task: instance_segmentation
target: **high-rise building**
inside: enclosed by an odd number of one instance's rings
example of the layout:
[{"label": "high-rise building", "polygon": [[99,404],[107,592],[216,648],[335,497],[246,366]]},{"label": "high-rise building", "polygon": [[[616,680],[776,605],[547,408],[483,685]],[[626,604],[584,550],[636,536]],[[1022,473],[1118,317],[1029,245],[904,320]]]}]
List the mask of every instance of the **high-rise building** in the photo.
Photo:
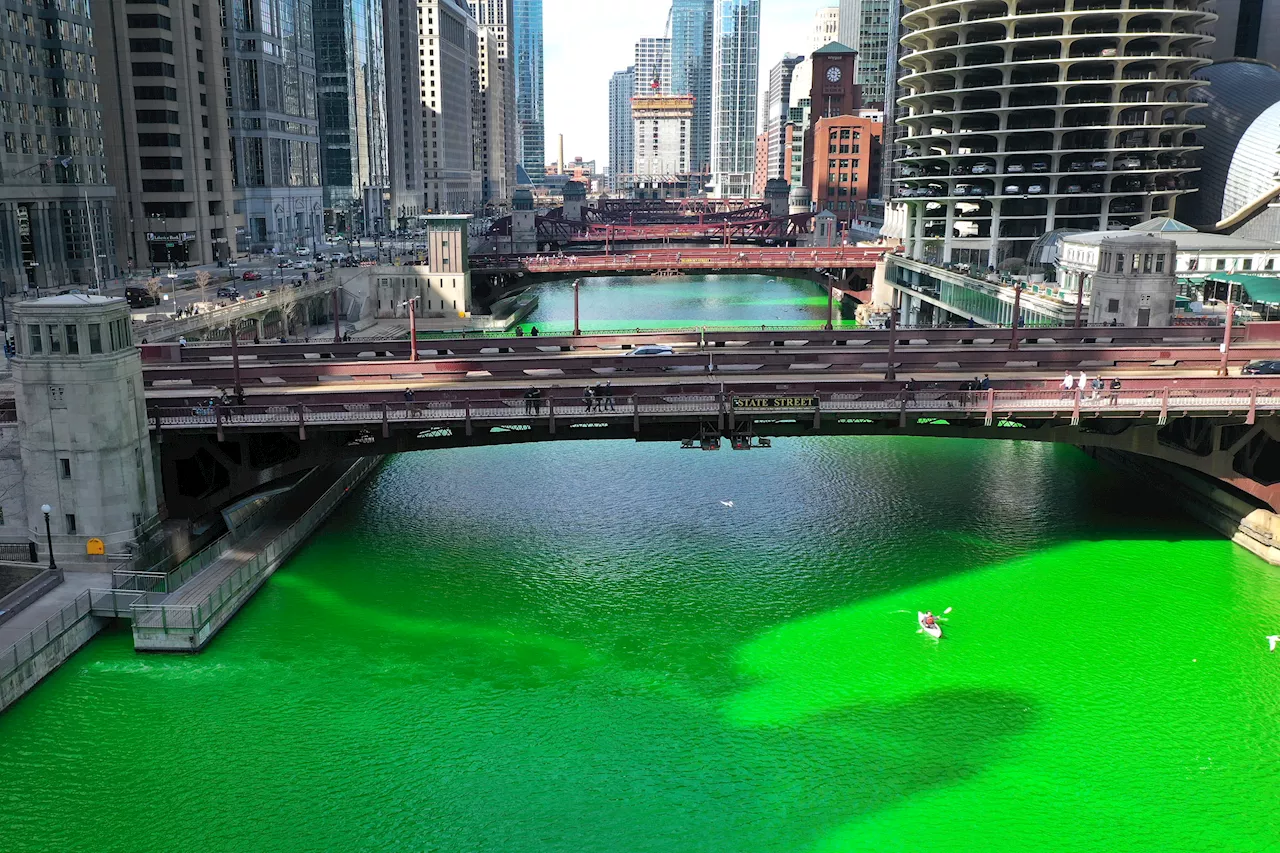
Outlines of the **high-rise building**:
[{"label": "high-rise building", "polygon": [[897,9],[897,0],[840,0],[838,19],[838,41],[856,51],[859,55],[857,79],[862,88],[863,101],[867,104],[876,104],[884,102],[889,38],[898,18],[890,12]]},{"label": "high-rise building", "polygon": [[313,246],[323,234],[324,202],[321,177],[316,69],[311,3],[306,0],[281,0],[260,6],[244,2],[230,4],[225,53],[232,179],[247,226],[249,250],[258,251],[274,248],[285,252],[299,246]]},{"label": "high-rise building", "polygon": [[508,183],[509,171],[513,174],[513,164],[507,164],[507,122],[515,118],[507,114],[506,63],[500,59],[497,33],[494,28],[480,27],[478,37],[478,110],[480,121],[479,151],[483,201],[487,205],[501,205],[509,200],[512,185]]},{"label": "high-rise building", "polygon": [[793,87],[793,70],[804,58],[793,54],[788,54],[771,69],[765,97],[765,126],[763,131],[767,140],[766,177],[789,179],[790,165],[784,153],[785,141],[785,128],[790,118]]},{"label": "high-rise building", "polygon": [[383,13],[381,0],[312,0],[323,189],[326,221],[342,233],[376,233],[384,229],[388,218],[384,198],[389,189]]},{"label": "high-rise building", "polygon": [[[228,258],[244,219],[236,208],[228,118],[230,62],[221,45],[224,31],[217,8],[185,3],[118,3],[96,0],[92,6],[98,49],[108,174],[116,189],[117,241],[140,268],[171,263],[205,264]],[[255,32],[254,38],[268,42],[283,53],[285,39],[273,26],[271,34]]]},{"label": "high-rise building", "polygon": [[813,80],[809,95],[810,105],[809,126],[804,139],[804,185],[809,189],[814,210],[830,211],[841,224],[860,218],[866,210],[867,199],[879,194],[881,125],[879,121],[859,115],[863,110],[861,87],[856,78],[857,56],[855,51],[836,41],[812,54]]},{"label": "high-rise building", "polygon": [[479,27],[467,8],[457,0],[414,0],[385,18],[388,76],[398,84],[389,86],[388,108],[391,172],[391,216],[399,224],[439,212],[471,212],[482,207],[482,184],[478,150],[481,110],[477,109],[479,82]]},{"label": "high-rise building", "polygon": [[1215,41],[1210,56],[1216,61],[1234,58],[1245,58],[1261,60],[1280,67],[1280,0],[1217,0],[1213,10],[1219,18],[1211,25]]},{"label": "high-rise building", "polygon": [[520,143],[519,160],[529,175],[539,182],[545,170],[545,135],[543,65],[543,29],[542,0],[514,0],[513,13],[514,17],[515,93],[520,131]]},{"label": "high-rise building", "polygon": [[693,118],[693,96],[653,95],[637,95],[632,100],[635,135],[634,153],[635,163],[634,172],[637,177],[673,178],[689,173],[692,156],[691,143],[691,129]]},{"label": "high-rise building", "polygon": [[[517,118],[515,69],[512,55],[513,45],[512,30],[514,18],[513,0],[469,0],[470,9],[480,27],[491,30],[496,40],[496,55],[502,75],[503,132],[501,157],[504,163],[504,174],[502,179],[507,189],[502,200],[506,201],[516,185],[516,166],[518,161],[520,145],[519,140],[520,126]],[[487,145],[496,146],[500,140],[492,134]],[[490,160],[495,159],[496,153],[490,155]]]},{"label": "high-rise building", "polygon": [[711,87],[713,50],[712,45],[714,0],[673,0],[668,18],[666,34],[670,41],[670,61],[671,93],[694,96],[694,116],[692,130],[692,172],[705,173],[709,171],[711,155],[710,144],[712,105]]},{"label": "high-rise building", "polygon": [[768,131],[763,131],[757,135],[755,142],[755,156],[751,196],[756,197],[763,197],[766,184],[769,177],[768,142]]},{"label": "high-rise building", "polygon": [[839,26],[841,9],[839,5],[819,8],[815,13],[814,28],[809,49],[811,53],[832,42],[840,40]]},{"label": "high-rise building", "polygon": [[610,189],[616,191],[624,186],[626,176],[634,172],[635,129],[631,102],[635,87],[635,67],[631,66],[625,70],[615,72],[611,77],[609,89],[609,163],[608,172]]},{"label": "high-rise building", "polygon": [[715,0],[713,30],[711,158],[711,179],[715,195],[721,197],[746,197],[750,190],[754,169],[754,142],[757,131],[757,112],[760,0]]},{"label": "high-rise building", "polygon": [[120,220],[112,215],[114,192],[108,181],[107,157],[104,148],[98,51],[88,1],[35,5],[6,0],[1,5],[8,19],[8,31],[0,44],[0,79],[6,84],[0,95],[0,118],[4,147],[0,162],[0,292],[7,296],[28,289],[71,284],[90,284],[112,277],[129,259],[115,257],[116,235]]},{"label": "high-rise building", "polygon": [[643,37],[636,42],[634,49],[635,87],[634,94],[639,96],[662,95],[671,94],[671,44],[668,38]]},{"label": "high-rise building", "polygon": [[[894,198],[893,182],[899,175],[898,159],[902,150],[900,140],[907,130],[896,120],[906,113],[906,107],[897,102],[901,91],[898,81],[898,58],[901,51],[900,39],[906,34],[906,29],[901,22],[907,11],[901,0],[891,0],[893,22],[890,26],[890,36],[887,43],[886,74],[882,142],[883,148],[880,197],[886,202],[886,227],[883,232],[890,236],[902,237],[898,226],[889,224],[900,222],[900,218],[893,215],[895,205],[890,201]],[[899,204],[896,209],[901,213]]]},{"label": "high-rise building", "polygon": [[1055,229],[1103,230],[1128,227],[1155,216],[1173,216],[1176,198],[1188,190],[1198,146],[1191,89],[1205,84],[1191,75],[1206,64],[1212,37],[1202,34],[1213,19],[1206,0],[1164,15],[1143,0],[1115,0],[1105,15],[1089,22],[1087,39],[1074,34],[1075,18],[1051,4],[1024,7],[1044,10],[1007,19],[959,19],[915,0],[904,19],[898,97],[908,111],[897,120],[907,129],[899,159],[902,175],[894,192],[907,205],[906,246],[913,259],[968,264],[982,270],[1009,257],[1027,260],[1037,239]]}]

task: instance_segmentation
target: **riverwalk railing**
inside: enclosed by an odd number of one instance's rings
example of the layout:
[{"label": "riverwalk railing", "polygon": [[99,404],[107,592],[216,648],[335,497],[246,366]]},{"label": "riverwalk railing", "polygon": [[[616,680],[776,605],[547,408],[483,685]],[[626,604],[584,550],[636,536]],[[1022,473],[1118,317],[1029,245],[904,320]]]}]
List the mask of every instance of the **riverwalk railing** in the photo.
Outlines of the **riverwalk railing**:
[{"label": "riverwalk railing", "polygon": [[275,536],[265,548],[237,568],[235,572],[202,600],[192,604],[139,601],[130,608],[135,628],[158,629],[166,633],[194,634],[201,632],[230,605],[237,601],[244,590],[259,583],[261,579],[313,532],[344,498],[345,494],[381,461],[376,456],[359,461],[330,486],[313,505],[295,521]]},{"label": "riverwalk railing", "polygon": [[[87,590],[57,612],[57,614],[39,625],[7,649],[0,649],[0,689],[3,689],[3,681],[25,664],[30,661],[85,619],[92,615],[90,595]],[[0,701],[0,708],[7,703]]]},{"label": "riverwalk railing", "polygon": [[1257,412],[1280,412],[1280,388],[1250,387],[1239,383],[1214,387],[1149,386],[1130,390],[1056,390],[1034,389],[973,391],[929,388],[898,390],[797,391],[769,394],[756,389],[742,393],[670,393],[659,395],[620,395],[616,398],[586,398],[551,391],[546,397],[471,395],[464,399],[426,399],[407,402],[312,403],[292,405],[216,406],[212,408],[152,408],[149,413],[152,428],[202,430],[268,426],[305,428],[310,425],[361,425],[388,429],[395,424],[450,426],[483,422],[526,423],[572,419],[590,414],[596,420],[673,416],[717,417],[725,414],[761,418],[810,413],[841,415],[893,412],[918,416],[981,416],[989,423],[994,416],[1071,416],[1074,424],[1083,416],[1159,416],[1161,424],[1172,414],[1249,413],[1250,423]]}]

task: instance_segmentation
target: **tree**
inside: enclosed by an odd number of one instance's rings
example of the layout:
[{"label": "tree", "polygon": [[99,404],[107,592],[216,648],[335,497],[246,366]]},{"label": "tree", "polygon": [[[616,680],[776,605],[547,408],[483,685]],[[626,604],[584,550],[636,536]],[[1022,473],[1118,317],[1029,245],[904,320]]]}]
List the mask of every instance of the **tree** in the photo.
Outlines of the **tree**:
[{"label": "tree", "polygon": [[1016,257],[1009,257],[999,263],[999,271],[1016,275],[1022,272],[1026,266],[1024,259]]},{"label": "tree", "polygon": [[202,270],[198,270],[195,274],[195,282],[199,292],[201,302],[207,302],[207,288],[212,278],[209,272]]},{"label": "tree", "polygon": [[144,283],[145,288],[154,301],[158,304],[160,300],[161,292],[161,279],[158,277],[152,277],[147,279]]}]

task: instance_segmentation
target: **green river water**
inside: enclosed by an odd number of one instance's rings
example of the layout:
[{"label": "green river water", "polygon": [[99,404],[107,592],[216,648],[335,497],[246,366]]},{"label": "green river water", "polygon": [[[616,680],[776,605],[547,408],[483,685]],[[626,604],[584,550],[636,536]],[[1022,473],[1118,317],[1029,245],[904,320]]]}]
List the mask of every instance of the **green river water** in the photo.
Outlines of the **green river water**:
[{"label": "green river water", "polygon": [[[773,450],[698,452],[660,443],[568,442],[438,451],[390,458],[199,657],[136,656],[127,632],[104,634],[0,718],[0,851],[499,851],[509,853],[743,851],[1280,851],[1280,652],[1268,654],[1264,636],[1280,632],[1280,572],[1165,506],[1161,496],[1067,447],[937,438],[778,439]],[[953,607],[941,642],[916,633],[915,611]]]}]

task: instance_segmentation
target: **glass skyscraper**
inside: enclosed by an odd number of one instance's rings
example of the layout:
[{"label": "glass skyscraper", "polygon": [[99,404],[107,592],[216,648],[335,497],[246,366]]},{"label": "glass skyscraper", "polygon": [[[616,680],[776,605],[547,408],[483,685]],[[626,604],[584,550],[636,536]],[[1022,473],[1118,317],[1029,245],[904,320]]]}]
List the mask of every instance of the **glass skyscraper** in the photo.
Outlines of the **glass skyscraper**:
[{"label": "glass skyscraper", "polygon": [[384,226],[383,193],[389,186],[386,123],[386,104],[382,6],[378,0],[312,0],[317,74],[317,96],[326,218],[340,230],[361,233],[378,231]]},{"label": "glass skyscraper", "polygon": [[711,80],[712,43],[714,0],[673,0],[668,20],[667,35],[670,41],[670,85],[672,94],[694,96],[694,116],[692,126],[692,154],[691,169],[695,172],[709,172],[711,156],[710,144],[712,103]]},{"label": "glass skyscraper", "polygon": [[744,197],[749,195],[754,174],[757,119],[760,0],[715,0],[713,31],[711,152],[711,178],[715,194],[721,197]]},{"label": "glass skyscraper", "polygon": [[533,181],[541,183],[546,170],[543,71],[543,29],[542,0],[514,0],[514,22],[516,107],[520,128],[519,139],[520,145],[519,160]]}]

